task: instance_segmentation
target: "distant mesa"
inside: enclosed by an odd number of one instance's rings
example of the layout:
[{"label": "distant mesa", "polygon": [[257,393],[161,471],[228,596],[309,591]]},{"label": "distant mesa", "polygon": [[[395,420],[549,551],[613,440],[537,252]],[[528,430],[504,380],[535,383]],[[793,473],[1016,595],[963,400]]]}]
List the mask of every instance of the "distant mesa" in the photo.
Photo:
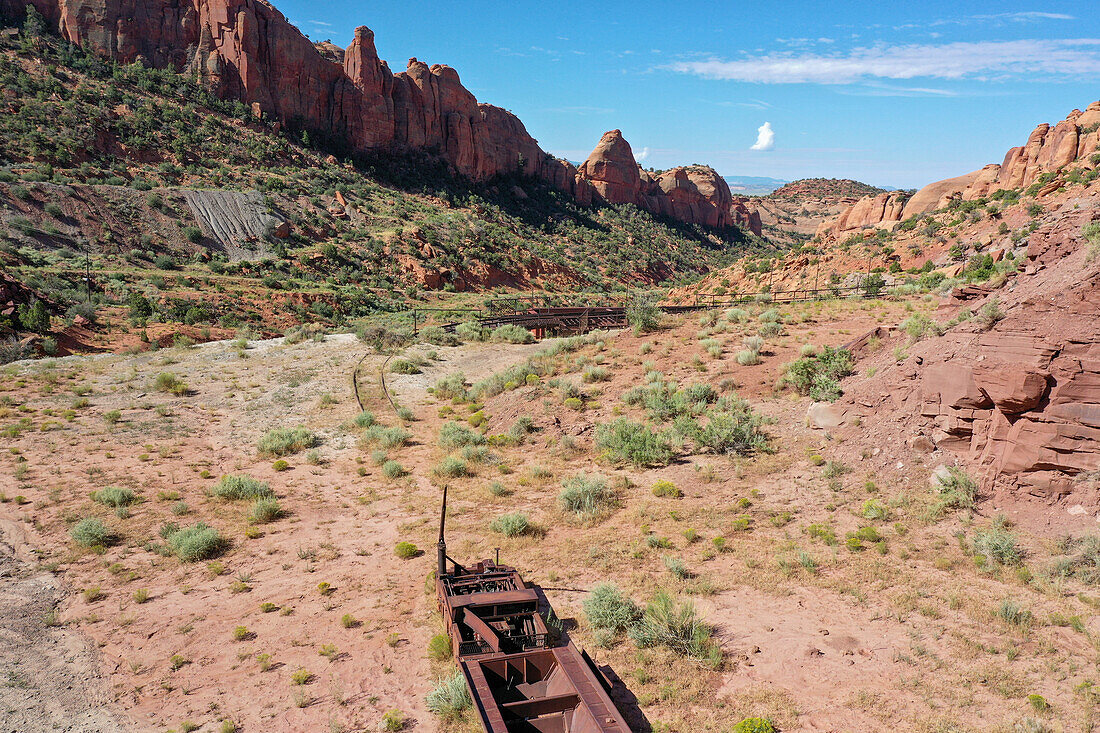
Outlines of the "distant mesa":
[{"label": "distant mesa", "polygon": [[20,17],[32,3],[60,36],[93,52],[125,64],[136,62],[198,76],[223,99],[236,99],[290,129],[308,131],[312,137],[341,143],[355,153],[429,151],[438,154],[458,173],[476,182],[517,171],[543,180],[583,204],[599,201],[635,203],[650,211],[690,223],[721,227],[740,222],[753,229],[753,216],[744,203],[735,206],[728,185],[710,168],[679,168],[655,178],[641,174],[624,139],[604,139],[581,169],[542,150],[515,115],[499,107],[479,102],[462,84],[456,69],[411,58],[404,72],[393,73],[377,53],[372,30],[359,26],[350,47],[342,49],[330,42],[312,43],[269,3],[245,0],[0,0],[0,10],[9,17]]}]

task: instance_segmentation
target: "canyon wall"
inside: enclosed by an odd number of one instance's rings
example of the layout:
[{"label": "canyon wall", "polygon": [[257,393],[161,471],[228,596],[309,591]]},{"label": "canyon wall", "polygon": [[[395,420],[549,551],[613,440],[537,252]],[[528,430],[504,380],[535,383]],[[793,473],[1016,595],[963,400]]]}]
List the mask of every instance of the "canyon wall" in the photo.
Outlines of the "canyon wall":
[{"label": "canyon wall", "polygon": [[965,175],[929,184],[918,191],[900,207],[886,194],[864,197],[830,221],[823,222],[817,232],[819,236],[836,236],[866,228],[892,229],[899,222],[911,217],[925,214],[947,205],[954,198],[970,200],[986,197],[998,190],[1027,188],[1038,182],[1044,174],[1054,174],[1054,178],[1039,191],[1040,196],[1062,186],[1057,176],[1067,166],[1075,165],[1089,169],[1098,167],[1091,157],[1100,149],[1100,100],[1089,105],[1085,111],[1073,110],[1066,119],[1055,125],[1041,124],[1031,133],[1026,144],[1009,150],[1001,164],[991,164]]},{"label": "canyon wall", "polygon": [[543,180],[585,205],[595,202],[630,203],[683,222],[719,228],[738,224],[759,232],[759,220],[743,202],[734,203],[726,182],[708,167],[678,168],[654,178],[640,171],[626,142],[603,139],[582,170],[543,151],[514,114],[479,101],[465,88],[454,68],[410,59],[405,70],[394,74],[377,53],[371,29],[358,27],[347,50],[329,43],[314,44],[264,0],[0,0],[0,9],[8,19],[19,19],[32,4],[55,33],[87,50],[124,64],[136,62],[198,76],[224,99],[235,99],[295,130],[300,128],[342,141],[358,152],[424,150],[438,153],[458,173],[477,182],[517,171]]}]

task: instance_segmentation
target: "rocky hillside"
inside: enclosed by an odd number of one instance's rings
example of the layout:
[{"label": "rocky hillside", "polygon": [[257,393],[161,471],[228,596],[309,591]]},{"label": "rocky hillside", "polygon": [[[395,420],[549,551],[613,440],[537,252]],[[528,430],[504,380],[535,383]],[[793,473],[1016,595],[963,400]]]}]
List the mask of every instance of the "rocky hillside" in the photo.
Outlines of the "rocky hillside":
[{"label": "rocky hillside", "polygon": [[[540,179],[515,172],[478,183],[458,175],[438,159],[424,154],[378,155],[351,164],[315,148],[307,135],[287,135],[285,127],[176,73],[137,65],[120,66],[45,35],[0,34],[0,185],[0,268],[21,288],[2,294],[0,332],[52,331],[61,349],[140,347],[138,339],[209,338],[225,335],[218,328],[255,327],[272,334],[307,320],[333,325],[434,300],[434,293],[509,288],[562,290],[622,288],[694,275],[729,262],[749,242],[739,229],[690,225],[625,204],[583,206]],[[49,304],[55,322],[47,329],[26,328],[18,316],[19,306],[35,298]],[[684,211],[704,211],[688,180],[674,194]],[[95,319],[107,333],[70,332],[74,325]],[[150,330],[125,333],[129,320],[147,324]]]},{"label": "rocky hillside", "polygon": [[782,199],[839,200],[837,199],[855,198],[882,193],[883,190],[855,180],[843,179],[810,178],[794,181],[784,185],[770,194],[771,198]]},{"label": "rocky hillside", "polygon": [[[585,206],[595,201],[642,204],[645,209],[691,224],[722,226],[751,218],[739,209],[732,210],[728,184],[712,170],[674,169],[667,181],[647,185],[644,197],[617,190],[607,197],[609,181],[599,178],[604,168],[616,168],[622,161],[616,158],[580,169],[543,151],[518,118],[498,107],[480,102],[463,86],[456,69],[411,58],[405,71],[394,73],[377,54],[371,29],[359,26],[348,49],[311,42],[268,2],[251,0],[0,0],[0,14],[13,20],[23,19],[29,6],[37,10],[32,22],[99,56],[123,65],[137,63],[195,78],[221,100],[240,101],[255,117],[276,121],[281,128],[306,137],[340,156],[416,151],[437,154],[458,174],[476,182],[516,173],[541,180]],[[596,150],[617,154],[605,144],[607,134]]]},{"label": "rocky hillside", "polygon": [[866,184],[848,179],[827,179],[815,178],[790,182],[768,195],[749,199],[744,204],[748,210],[756,212],[761,222],[761,233],[778,246],[799,246],[813,236],[823,222],[832,218],[857,201],[860,196],[882,191]]},{"label": "rocky hillside", "polygon": [[877,228],[892,230],[900,224],[962,202],[1001,200],[1006,194],[1024,192],[1038,200],[1067,186],[1091,181],[1100,162],[1100,102],[1093,102],[1085,111],[1073,110],[1066,119],[1052,126],[1044,122],[1034,130],[1024,145],[1010,149],[1001,164],[990,164],[977,171],[929,184],[910,197],[902,192],[882,192],[864,197],[831,221],[823,223],[817,234],[835,239],[854,231]]}]

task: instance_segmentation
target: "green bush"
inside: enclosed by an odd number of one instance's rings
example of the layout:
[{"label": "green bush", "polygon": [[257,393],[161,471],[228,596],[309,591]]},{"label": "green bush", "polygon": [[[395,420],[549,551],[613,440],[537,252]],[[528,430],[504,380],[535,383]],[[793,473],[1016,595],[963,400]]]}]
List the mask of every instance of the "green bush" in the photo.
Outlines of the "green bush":
[{"label": "green bush", "polygon": [[439,682],[428,694],[425,699],[427,708],[430,712],[447,720],[456,719],[473,704],[463,673],[457,670],[452,675]]},{"label": "green bush", "polygon": [[636,335],[657,330],[660,326],[662,316],[662,312],[654,300],[643,296],[637,296],[626,308],[625,314],[627,322]]},{"label": "green bush", "polygon": [[486,439],[482,434],[475,432],[453,421],[447,421],[441,426],[439,440],[440,445],[447,449],[454,449],[465,446],[485,444]]},{"label": "green bush", "polygon": [[911,341],[916,342],[930,335],[938,336],[942,334],[942,328],[934,321],[926,315],[922,313],[916,313],[901,323],[901,327],[909,336]]},{"label": "green bush", "polygon": [[656,432],[643,424],[621,417],[610,423],[597,426],[595,442],[597,448],[616,461],[627,462],[639,467],[661,466],[668,465],[675,454],[671,441],[664,435]]},{"label": "green bush", "polygon": [[133,491],[127,488],[113,487],[110,486],[93,493],[93,500],[103,505],[117,508],[131,505],[137,501],[137,496]]},{"label": "green bush", "polygon": [[698,614],[693,602],[687,600],[677,603],[667,592],[659,591],[647,606],[640,620],[628,630],[628,635],[639,648],[663,646],[683,656],[689,656],[705,660],[715,667],[720,666],[722,659],[721,649],[714,638],[714,629],[703,621]]},{"label": "green bush", "polygon": [[534,339],[533,333],[527,329],[517,325],[511,324],[504,324],[493,330],[489,340],[496,342],[501,342],[517,344],[524,344],[533,343]]},{"label": "green bush", "polygon": [[468,464],[463,460],[453,456],[449,456],[440,463],[435,466],[432,470],[434,476],[446,478],[455,478],[467,476],[470,473]]},{"label": "green bush", "polygon": [[158,375],[155,382],[155,386],[158,391],[169,393],[179,396],[186,395],[189,391],[189,387],[174,374],[169,372],[165,372]]},{"label": "green bush", "polygon": [[413,543],[406,541],[401,541],[396,544],[395,549],[395,555],[401,559],[406,560],[416,557],[421,553],[418,547]]},{"label": "green bush", "polygon": [[292,428],[277,428],[270,430],[258,441],[257,446],[259,453],[266,456],[284,456],[293,454],[312,447],[316,444],[317,440],[314,434],[302,425]]},{"label": "green bush", "polygon": [[460,323],[456,328],[456,334],[462,341],[469,342],[482,342],[488,340],[489,336],[489,331],[476,321]]},{"label": "green bush", "polygon": [[666,480],[657,480],[652,487],[652,495],[659,497],[682,498],[684,494],[673,482]]},{"label": "green bush", "polygon": [[375,424],[363,432],[360,441],[362,447],[377,445],[386,450],[392,449],[406,445],[412,439],[412,433],[404,428],[400,427],[385,427]]},{"label": "green bush", "polygon": [[464,373],[455,373],[439,379],[435,384],[433,389],[433,393],[436,398],[444,400],[460,400],[464,401],[468,398]]},{"label": "green bush", "polygon": [[430,326],[420,329],[418,336],[420,341],[439,346],[455,346],[460,343],[458,337],[454,334],[446,332],[441,326]]},{"label": "green bush", "polygon": [[769,450],[770,444],[768,436],[762,429],[764,418],[749,407],[746,401],[727,402],[729,409],[711,412],[705,426],[698,432],[692,436],[698,445],[719,454],[728,455],[748,455]]},{"label": "green bush", "polygon": [[357,427],[364,428],[368,428],[374,425],[376,421],[375,417],[372,412],[364,410],[357,415],[354,419],[354,422]]},{"label": "green bush", "polygon": [[404,359],[396,359],[391,363],[390,370],[391,372],[397,374],[407,374],[409,375],[418,374],[422,371],[419,366],[411,361]]},{"label": "green bush", "polygon": [[98,518],[85,518],[76,523],[70,532],[71,536],[76,543],[84,547],[104,547],[112,543],[114,536],[106,526]]},{"label": "green bush", "polygon": [[737,723],[733,728],[731,733],[778,733],[771,719],[763,718],[746,718]]},{"label": "green bush", "polygon": [[995,526],[986,531],[980,531],[976,533],[973,542],[974,552],[1002,565],[1011,565],[1018,564],[1022,557],[1022,552],[1017,546],[1017,539],[1015,535],[1001,527]]},{"label": "green bush", "polygon": [[394,460],[387,460],[382,465],[381,469],[384,476],[390,479],[400,478],[408,474],[407,470],[398,462]]},{"label": "green bush", "polygon": [[514,537],[522,535],[528,531],[530,524],[527,515],[521,512],[514,512],[501,515],[494,519],[490,525],[491,530],[507,537]]},{"label": "green bush", "polygon": [[792,386],[799,394],[808,395],[816,401],[834,401],[842,395],[838,380],[851,374],[854,366],[851,352],[845,349],[835,349],[826,345],[818,355],[799,359],[787,364],[782,383]]},{"label": "green bush", "polygon": [[193,526],[177,530],[168,534],[167,539],[168,545],[182,561],[189,562],[211,559],[221,554],[224,550],[228,543],[215,529],[208,526],[204,523],[200,522]]},{"label": "green bush", "polygon": [[939,499],[929,512],[931,518],[938,518],[946,511],[950,509],[968,509],[974,506],[977,494],[977,484],[962,470],[956,467],[948,467],[947,477],[937,477]]},{"label": "green bush", "polygon": [[453,647],[451,637],[445,634],[437,634],[430,639],[428,645],[428,656],[435,661],[445,661],[451,659],[453,655]]},{"label": "green bush", "polygon": [[236,475],[228,474],[221,477],[221,478],[211,491],[214,496],[228,500],[242,500],[247,499],[252,500],[262,498],[273,497],[274,493],[268,484],[246,475]]},{"label": "green bush", "polygon": [[259,524],[275,521],[281,517],[283,513],[283,509],[277,499],[273,497],[265,497],[256,500],[253,504],[249,515],[249,519],[252,523]]},{"label": "green bush", "polygon": [[613,583],[600,583],[594,587],[582,604],[583,610],[590,624],[596,629],[602,629],[615,632],[625,631],[634,625],[641,616],[642,612],[632,600],[624,595]]},{"label": "green bush", "polygon": [[579,474],[562,482],[562,490],[559,494],[559,504],[564,512],[571,513],[582,519],[590,519],[600,516],[613,508],[615,501],[614,494],[602,476]]}]

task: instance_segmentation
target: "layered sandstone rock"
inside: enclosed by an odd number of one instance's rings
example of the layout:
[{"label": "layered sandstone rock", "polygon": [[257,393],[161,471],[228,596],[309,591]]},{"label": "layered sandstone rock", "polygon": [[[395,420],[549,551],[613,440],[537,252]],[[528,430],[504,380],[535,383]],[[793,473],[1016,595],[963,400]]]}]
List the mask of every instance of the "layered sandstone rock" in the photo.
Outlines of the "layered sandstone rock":
[{"label": "layered sandstone rock", "polygon": [[831,231],[839,233],[870,227],[891,228],[902,219],[902,214],[909,194],[899,191],[882,193],[861,198],[840,214],[835,220],[823,222],[818,229],[818,234],[822,235]]},{"label": "layered sandstone rock", "polygon": [[596,200],[611,204],[632,203],[653,213],[686,222],[717,228],[738,225],[760,235],[761,229],[759,213],[743,199],[734,199],[727,183],[714,169],[707,166],[676,167],[654,176],[641,168],[635,159],[630,145],[617,129],[606,132],[578,171],[578,177],[589,184]]},{"label": "layered sandstone rock", "polygon": [[[948,204],[954,198],[970,200],[986,197],[1000,189],[1019,189],[1028,187],[1037,182],[1043,174],[1056,173],[1071,165],[1095,169],[1092,157],[1100,148],[1100,102],[1093,102],[1085,111],[1073,110],[1067,118],[1053,126],[1041,124],[1030,135],[1025,145],[1010,149],[1001,164],[991,164],[965,175],[928,184],[909,199],[900,213],[881,203],[882,195],[864,197],[830,221],[824,222],[819,228],[818,235],[837,234],[864,228],[890,228],[894,222],[929,213]],[[1057,189],[1061,183],[1053,182],[1048,190],[1040,190],[1040,196]]]}]

